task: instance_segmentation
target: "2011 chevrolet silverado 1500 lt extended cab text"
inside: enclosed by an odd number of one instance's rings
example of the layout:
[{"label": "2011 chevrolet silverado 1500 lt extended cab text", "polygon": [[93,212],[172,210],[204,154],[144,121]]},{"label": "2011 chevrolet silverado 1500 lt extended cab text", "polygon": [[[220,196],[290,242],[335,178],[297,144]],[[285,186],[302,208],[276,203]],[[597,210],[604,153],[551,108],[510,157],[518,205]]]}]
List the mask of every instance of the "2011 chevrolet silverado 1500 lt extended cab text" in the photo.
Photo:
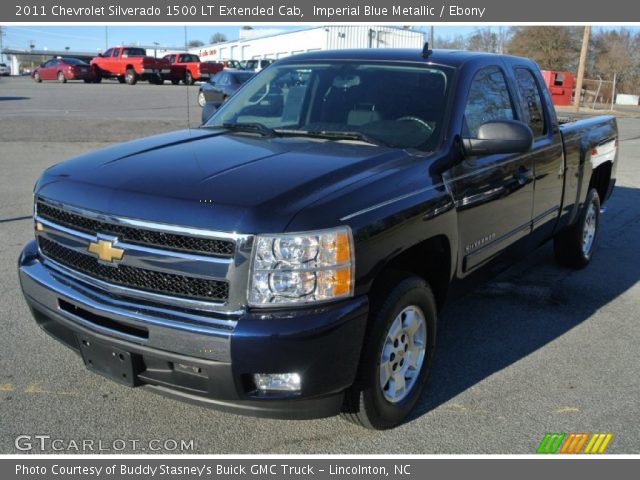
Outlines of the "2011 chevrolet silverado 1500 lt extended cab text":
[{"label": "2011 chevrolet silverado 1500 lt extended cab text", "polygon": [[200,128],[164,134],[95,151],[48,168],[35,185],[35,239],[25,247],[18,263],[22,289],[38,325],[81,355],[87,368],[130,386],[143,385],[172,396],[241,413],[286,418],[311,418],[338,414],[369,428],[395,427],[411,411],[423,389],[434,354],[437,315],[445,300],[551,238],[559,262],[579,268],[589,263],[597,241],[601,206],[612,193],[617,165],[617,125],[613,117],[598,117],[560,125],[536,64],[524,58],[464,52],[426,50],[381,49],[315,52],[280,60],[249,81]]}]

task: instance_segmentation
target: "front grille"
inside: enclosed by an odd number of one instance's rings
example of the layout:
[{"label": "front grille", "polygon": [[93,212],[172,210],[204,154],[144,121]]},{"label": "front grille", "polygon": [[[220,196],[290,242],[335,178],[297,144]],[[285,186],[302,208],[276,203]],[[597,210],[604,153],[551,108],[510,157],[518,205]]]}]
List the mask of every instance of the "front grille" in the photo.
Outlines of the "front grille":
[{"label": "front grille", "polygon": [[227,282],[223,281],[204,279],[137,268],[125,265],[107,266],[98,262],[97,258],[90,255],[77,252],[43,237],[38,237],[38,244],[43,254],[47,257],[71,269],[87,275],[113,284],[136,289],[175,296],[208,301],[226,301],[229,294]]},{"label": "front grille", "polygon": [[120,242],[124,242],[156,247],[167,250],[180,251],[215,256],[231,257],[234,253],[235,245],[234,241],[197,237],[163,232],[122,225],[118,225],[82,216],[50,205],[41,201],[37,201],[37,214],[44,219],[49,220],[57,224],[90,234],[102,233],[117,236]]}]

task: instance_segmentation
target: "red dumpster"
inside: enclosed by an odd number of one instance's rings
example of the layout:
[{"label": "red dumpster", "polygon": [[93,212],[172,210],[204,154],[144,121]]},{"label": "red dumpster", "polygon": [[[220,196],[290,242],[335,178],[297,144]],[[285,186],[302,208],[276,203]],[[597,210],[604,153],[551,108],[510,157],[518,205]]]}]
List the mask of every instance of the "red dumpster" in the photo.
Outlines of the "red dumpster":
[{"label": "red dumpster", "polygon": [[558,71],[542,70],[542,75],[551,95],[551,98],[554,105],[566,106],[571,104],[572,94],[574,86],[574,75],[569,72]]}]

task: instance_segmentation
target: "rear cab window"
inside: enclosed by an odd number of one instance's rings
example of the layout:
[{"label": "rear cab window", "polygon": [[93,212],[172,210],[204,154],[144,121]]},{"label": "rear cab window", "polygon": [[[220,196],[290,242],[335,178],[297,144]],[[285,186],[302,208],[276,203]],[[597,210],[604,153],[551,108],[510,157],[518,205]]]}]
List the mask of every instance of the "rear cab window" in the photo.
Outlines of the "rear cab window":
[{"label": "rear cab window", "polygon": [[547,129],[543,105],[540,93],[540,88],[532,72],[527,68],[521,67],[517,67],[514,71],[518,89],[519,99],[523,114],[522,120],[529,125],[535,138],[546,135]]}]

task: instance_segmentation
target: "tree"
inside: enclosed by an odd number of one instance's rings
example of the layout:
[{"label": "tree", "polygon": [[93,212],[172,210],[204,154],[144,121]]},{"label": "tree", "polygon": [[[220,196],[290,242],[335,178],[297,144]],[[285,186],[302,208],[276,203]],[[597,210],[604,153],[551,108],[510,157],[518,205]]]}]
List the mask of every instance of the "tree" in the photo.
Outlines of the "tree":
[{"label": "tree", "polygon": [[520,26],[511,28],[510,37],[505,49],[508,53],[531,58],[543,69],[566,71],[576,71],[581,47],[582,27],[552,26]]},{"label": "tree", "polygon": [[223,33],[217,32],[210,37],[210,43],[213,44],[225,42],[227,41],[227,38]]},{"label": "tree", "polygon": [[433,48],[443,49],[462,50],[466,49],[466,43],[464,37],[460,35],[458,35],[450,38],[436,37]]},{"label": "tree", "polygon": [[596,33],[593,40],[592,51],[593,61],[591,74],[611,81],[615,72],[617,83],[617,90],[629,93],[640,91],[640,55],[637,50],[640,43],[640,34],[633,35],[628,29],[622,28],[618,30],[602,30]]},{"label": "tree", "polygon": [[189,49],[190,48],[195,48],[199,47],[204,46],[204,42],[203,42],[199,40],[190,40],[187,45]]},{"label": "tree", "polygon": [[497,53],[499,49],[499,38],[497,34],[487,29],[482,29],[468,38],[466,45],[466,50]]}]

